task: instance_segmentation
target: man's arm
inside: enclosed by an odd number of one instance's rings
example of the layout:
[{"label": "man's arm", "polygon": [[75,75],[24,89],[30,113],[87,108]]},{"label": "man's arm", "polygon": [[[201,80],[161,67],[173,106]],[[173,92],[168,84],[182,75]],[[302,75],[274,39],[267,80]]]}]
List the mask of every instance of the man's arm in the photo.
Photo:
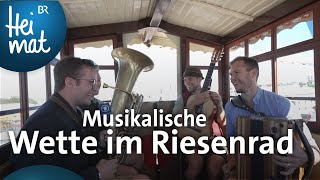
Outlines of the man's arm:
[{"label": "man's arm", "polygon": [[[303,123],[303,132],[307,139],[313,150],[314,156],[314,165],[318,163],[320,160],[320,153],[319,148],[316,143],[309,129],[306,124],[307,123]],[[302,117],[296,112],[299,112],[294,104],[290,102],[289,105],[290,105],[289,112],[288,112],[286,117],[289,119],[299,119]]]},{"label": "man's arm", "polygon": [[225,107],[225,110],[227,122],[226,127],[227,125],[227,138],[230,138],[230,136],[235,136],[235,119],[233,115],[232,108],[233,110],[231,102],[228,102]]},{"label": "man's arm", "polygon": [[[235,136],[235,127],[234,122],[235,124],[235,120],[233,117],[233,110],[231,102],[230,101],[226,104],[225,109],[225,110],[227,122],[226,127],[227,125],[227,140],[229,141],[230,136]],[[236,164],[236,156],[233,154],[228,154],[228,158],[227,162],[223,167],[223,171],[226,177],[232,179],[233,176],[236,176],[234,175]]]},{"label": "man's arm", "polygon": [[320,152],[319,148],[316,143],[309,129],[305,123],[303,123],[303,132],[305,135],[307,139],[313,150],[314,156],[314,165],[316,165],[320,160]]},{"label": "man's arm", "polygon": [[[308,159],[308,157],[306,151],[302,148],[300,144],[296,138],[294,138],[293,149],[293,153],[285,156],[276,155],[275,153],[274,158],[274,163],[279,166],[284,168],[284,170],[280,172],[283,175],[289,175],[293,173],[298,167],[302,167],[303,166],[307,163]],[[307,139],[313,150],[314,156],[314,165],[319,162],[320,158],[320,154],[319,149],[309,130],[309,129],[304,122],[303,125],[303,132]],[[302,117],[298,117],[293,104],[289,102],[287,108],[290,110],[286,110],[288,114],[284,115],[289,119],[298,119]],[[285,111],[284,109],[283,112]]]},{"label": "man's arm", "polygon": [[176,101],[175,102],[174,107],[172,111],[173,116],[174,115],[183,113],[184,105],[182,95],[179,95]]}]

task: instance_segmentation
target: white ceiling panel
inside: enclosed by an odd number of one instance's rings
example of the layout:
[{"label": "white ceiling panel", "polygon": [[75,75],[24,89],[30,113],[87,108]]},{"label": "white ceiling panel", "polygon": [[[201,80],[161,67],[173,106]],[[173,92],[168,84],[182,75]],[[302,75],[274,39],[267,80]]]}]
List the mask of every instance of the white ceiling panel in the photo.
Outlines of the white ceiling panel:
[{"label": "white ceiling panel", "polygon": [[[245,24],[253,20],[257,17],[274,7],[285,1],[286,0],[172,0],[163,18],[166,22],[180,26],[185,27],[220,36],[224,36]],[[152,17],[156,4],[156,0],[59,0],[62,5],[66,15],[68,28],[117,23],[135,21],[149,17]]]}]

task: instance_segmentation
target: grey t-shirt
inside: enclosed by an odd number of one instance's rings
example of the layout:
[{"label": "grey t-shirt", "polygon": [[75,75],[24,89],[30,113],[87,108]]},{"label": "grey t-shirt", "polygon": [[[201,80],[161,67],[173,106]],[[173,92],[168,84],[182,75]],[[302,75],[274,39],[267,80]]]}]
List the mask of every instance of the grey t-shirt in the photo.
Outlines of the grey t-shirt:
[{"label": "grey t-shirt", "polygon": [[174,109],[173,107],[172,114],[178,114],[182,112],[184,108],[184,104],[183,100],[182,95],[179,95],[176,101],[175,102]]}]

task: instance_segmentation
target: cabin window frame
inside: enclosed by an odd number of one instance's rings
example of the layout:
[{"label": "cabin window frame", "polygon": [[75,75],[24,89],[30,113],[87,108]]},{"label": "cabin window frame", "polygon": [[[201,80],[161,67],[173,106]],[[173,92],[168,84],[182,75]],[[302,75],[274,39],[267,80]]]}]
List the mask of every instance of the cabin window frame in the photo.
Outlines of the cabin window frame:
[{"label": "cabin window frame", "polygon": [[[245,56],[249,56],[249,52],[248,43],[249,39],[269,30],[271,30],[271,51],[260,54],[252,57],[259,62],[263,62],[271,59],[272,73],[272,92],[278,92],[277,85],[277,58],[295,54],[311,50],[315,51],[314,52],[314,66],[315,88],[315,93],[316,109],[316,122],[308,122],[308,126],[312,132],[320,132],[320,92],[320,11],[316,10],[320,8],[320,2],[316,2],[298,10],[274,22],[267,25],[232,42],[227,44],[225,50],[226,58],[227,62],[230,62],[229,55],[229,48],[230,48],[243,41],[245,42]],[[277,27],[282,24],[288,21],[298,17],[311,11],[313,14],[313,38],[277,49]],[[226,96],[222,99],[227,100],[231,99],[230,98],[230,92],[229,90],[232,85],[228,83],[226,90],[227,90]],[[230,79],[228,70],[223,74],[229,78],[224,82],[229,82]],[[229,65],[226,65],[225,68],[229,69]],[[308,100],[311,98],[307,97],[304,99]]]},{"label": "cabin window frame", "polygon": [[[74,56],[74,49],[75,44],[87,43],[100,41],[111,40],[112,40],[113,48],[114,49],[118,47],[120,43],[118,41],[118,36],[116,35],[102,35],[104,36],[99,36],[87,38],[81,38],[68,40],[68,44],[69,50],[68,48],[68,53],[70,56]],[[102,71],[114,71],[114,75],[115,79],[114,79],[116,82],[118,72],[118,68],[117,63],[115,60],[113,65],[100,65],[98,64],[100,73]],[[109,102],[112,100],[104,100],[103,101]],[[103,82],[100,83],[102,83],[101,87],[102,89]]]},{"label": "cabin window frame", "polygon": [[[0,112],[0,116],[15,114],[19,113],[20,115],[20,125],[21,125],[20,129],[21,129],[30,115],[29,112],[33,110],[35,110],[41,106],[34,106],[30,107],[29,104],[28,82],[28,76],[27,72],[20,72],[18,73],[19,77],[19,90],[20,108],[12,109],[1,111]],[[46,100],[50,97],[51,93],[51,88],[50,69],[50,64],[49,64],[44,67],[45,69],[45,80],[46,96]],[[10,142],[10,141],[6,143],[1,145],[0,144],[0,149],[9,146]],[[0,158],[0,162],[1,164],[1,160]]]},{"label": "cabin window frame", "polygon": [[[213,49],[220,48],[222,45],[215,43],[207,42],[190,38],[186,38],[186,52],[185,66],[182,70],[183,73],[186,67],[193,67],[198,68],[201,70],[208,70],[209,66],[209,64],[205,66],[200,66],[190,65],[190,43],[192,43],[210,47],[215,48]],[[224,80],[222,74],[222,66],[223,66],[221,62],[223,61],[224,57],[223,57],[214,68],[214,71],[218,71],[218,94],[221,94],[223,90],[222,89],[222,82],[224,82]],[[183,78],[182,79],[183,92],[187,91],[184,85]],[[203,74],[204,79],[206,75],[207,74]]]},{"label": "cabin window frame", "polygon": [[[41,106],[34,106],[30,107],[28,97],[29,99],[28,92],[28,77],[27,72],[20,72],[19,75],[19,90],[20,108],[12,109],[8,110],[0,111],[1,116],[19,113],[20,114],[21,124],[21,129],[30,115],[29,113],[31,110],[35,110]],[[112,40],[114,48],[118,47],[118,39],[117,35],[109,35],[105,36],[102,36],[90,38],[75,39],[71,40],[67,40],[64,47],[61,49],[60,53],[60,57],[68,56],[69,55],[73,56],[74,52],[74,44],[78,43],[82,43],[98,41],[105,40]],[[51,76],[54,76],[51,72],[51,68],[53,68],[53,67],[50,63],[45,66],[45,79],[46,97],[46,101],[52,95]],[[117,67],[115,63],[112,67],[110,66],[99,66],[100,70],[110,70],[110,69],[115,71],[115,80],[116,78],[118,68]],[[11,142],[7,142],[7,143],[0,145],[0,149],[9,147]],[[1,160],[0,158],[0,162],[1,164]]]}]

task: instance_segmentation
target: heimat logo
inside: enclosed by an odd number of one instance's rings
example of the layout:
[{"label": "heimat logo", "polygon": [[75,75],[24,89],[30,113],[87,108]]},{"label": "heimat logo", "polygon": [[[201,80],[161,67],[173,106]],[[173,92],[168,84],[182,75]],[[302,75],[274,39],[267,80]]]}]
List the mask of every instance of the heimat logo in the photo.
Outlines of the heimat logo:
[{"label": "heimat logo", "polygon": [[64,43],[66,32],[66,19],[62,8],[58,1],[2,1],[0,4],[0,49],[1,59],[0,66],[11,71],[24,72],[31,71],[42,67],[49,63],[57,55]]}]

